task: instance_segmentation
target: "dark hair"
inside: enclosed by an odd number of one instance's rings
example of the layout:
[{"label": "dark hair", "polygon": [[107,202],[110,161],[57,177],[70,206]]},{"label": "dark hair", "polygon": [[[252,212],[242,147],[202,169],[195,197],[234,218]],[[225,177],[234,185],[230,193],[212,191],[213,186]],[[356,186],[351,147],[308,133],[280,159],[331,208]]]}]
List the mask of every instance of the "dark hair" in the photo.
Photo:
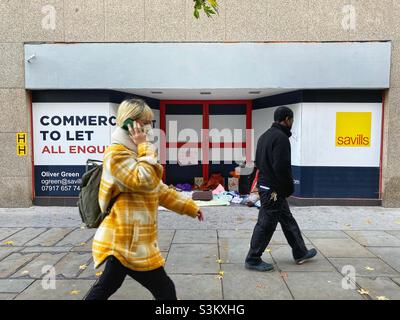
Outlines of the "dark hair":
[{"label": "dark hair", "polygon": [[275,122],[279,122],[284,121],[287,117],[290,119],[294,118],[293,117],[293,111],[287,107],[282,107],[284,106],[277,108],[274,113],[274,120]]}]

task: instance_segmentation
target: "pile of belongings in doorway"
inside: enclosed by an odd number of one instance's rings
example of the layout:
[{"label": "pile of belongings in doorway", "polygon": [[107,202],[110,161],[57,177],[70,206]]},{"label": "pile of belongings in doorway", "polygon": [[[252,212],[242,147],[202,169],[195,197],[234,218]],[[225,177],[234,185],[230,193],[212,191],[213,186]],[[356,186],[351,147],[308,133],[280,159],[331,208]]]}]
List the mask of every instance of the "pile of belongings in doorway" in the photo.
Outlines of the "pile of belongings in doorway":
[{"label": "pile of belongings in doorway", "polygon": [[258,208],[261,206],[258,191],[256,186],[257,178],[256,170],[252,170],[252,172],[248,174],[241,173],[241,166],[230,172],[230,177],[228,177],[228,187],[226,190],[225,181],[225,177],[219,172],[212,173],[207,181],[203,181],[203,177],[198,177],[194,178],[194,184],[184,183],[179,183],[175,185],[170,185],[169,187],[181,192],[187,197],[192,198],[198,206],[218,206],[241,205]]}]

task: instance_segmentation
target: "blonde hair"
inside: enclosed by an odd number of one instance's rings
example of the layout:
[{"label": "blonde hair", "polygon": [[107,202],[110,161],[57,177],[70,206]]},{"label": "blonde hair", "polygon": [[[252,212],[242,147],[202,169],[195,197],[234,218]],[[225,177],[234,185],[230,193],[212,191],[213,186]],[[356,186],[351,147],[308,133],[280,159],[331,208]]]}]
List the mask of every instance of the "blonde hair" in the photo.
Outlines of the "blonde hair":
[{"label": "blonde hair", "polygon": [[153,120],[154,116],[153,112],[149,106],[148,106],[144,100],[136,98],[131,99],[126,99],[119,105],[117,115],[116,122],[117,126],[122,126],[125,120],[129,118],[135,120],[137,119],[145,121],[149,121]]}]

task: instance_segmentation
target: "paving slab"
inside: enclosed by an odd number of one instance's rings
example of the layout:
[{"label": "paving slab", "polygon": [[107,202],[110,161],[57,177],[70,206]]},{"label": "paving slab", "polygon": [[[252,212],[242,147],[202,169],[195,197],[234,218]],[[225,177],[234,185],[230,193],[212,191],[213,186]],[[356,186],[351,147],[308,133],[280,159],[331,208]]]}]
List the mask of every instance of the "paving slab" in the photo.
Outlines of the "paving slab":
[{"label": "paving slab", "polygon": [[[244,239],[224,238],[219,240],[219,247],[221,260],[225,263],[235,263],[244,264],[247,255],[250,247],[250,242]],[[263,260],[269,263],[273,263],[272,259],[269,253],[266,251],[262,256]]]},{"label": "paving slab", "polygon": [[92,237],[93,239],[95,232],[96,234],[97,229],[82,229],[78,228],[73,231],[67,235],[67,236],[57,243],[56,242],[56,246],[78,246],[82,243],[84,242],[88,242]]},{"label": "paving slab", "polygon": [[241,264],[224,264],[222,267],[224,274],[222,281],[223,283],[223,289],[224,299],[229,300],[292,300],[292,297],[280,273],[275,271],[271,272],[260,272],[248,270]]},{"label": "paving slab", "polygon": [[[366,207],[337,206],[323,207],[319,206],[313,207],[296,207],[292,206],[291,210],[302,230],[341,230],[351,228],[346,225],[350,225],[353,230],[400,230],[400,225],[395,223],[399,218],[400,208]],[[169,212],[160,212],[158,222],[159,228],[164,229],[237,229],[253,229],[255,224],[252,218],[256,219],[258,214],[258,210],[244,206],[228,206],[226,207],[204,207],[204,211],[206,219],[203,223],[199,223],[196,219],[193,219]],[[33,206],[28,208],[0,208],[0,226],[7,227],[35,226],[40,227],[78,227],[82,224],[77,207],[47,207]],[[238,217],[243,218],[243,222],[240,226],[234,223]],[[365,223],[369,219],[373,220],[371,224]]]},{"label": "paving slab", "polygon": [[253,230],[254,229],[220,229],[218,230],[217,230],[219,239],[220,238],[230,238],[243,239],[247,239],[249,242],[252,236]]},{"label": "paving slab", "polygon": [[213,244],[217,243],[217,234],[216,230],[177,230],[173,239],[173,243],[198,243],[196,244],[209,243]]},{"label": "paving slab", "polygon": [[[395,223],[400,217],[399,209],[356,207],[292,207],[293,214],[301,227],[307,244],[311,242],[321,253],[316,258],[300,266],[294,264],[291,255],[291,251],[279,225],[269,247],[273,251],[264,253],[264,260],[276,263],[277,271],[268,274],[246,270],[243,265],[249,246],[258,211],[252,208],[231,206],[204,208],[206,219],[204,223],[162,211],[159,216],[159,239],[162,255],[167,258],[167,271],[176,284],[178,299],[226,299],[233,295],[241,295],[243,299],[280,299],[279,294],[286,291],[281,289],[269,291],[267,284],[282,281],[291,299],[290,291],[287,286],[295,274],[305,273],[314,276],[301,282],[295,280],[292,285],[299,285],[298,290],[307,293],[313,298],[326,295],[335,296],[335,300],[350,298],[348,293],[343,294],[338,289],[332,290],[325,285],[332,284],[332,280],[327,280],[325,284],[321,284],[320,274],[330,274],[342,280],[343,276],[334,268],[330,260],[334,258],[338,271],[345,262],[356,264],[355,260],[361,259],[359,275],[355,279],[373,281],[377,293],[391,299],[396,299],[391,290],[395,291],[400,284],[400,255],[398,241],[400,234],[400,225]],[[77,208],[33,207],[26,209],[0,209],[0,237],[4,234],[4,239],[0,239],[0,268],[4,260],[13,258],[7,266],[14,270],[7,280],[34,264],[39,254],[64,254],[59,262],[64,261],[57,281],[62,281],[65,275],[71,277],[70,281],[97,281],[95,273],[99,270],[93,270],[91,254],[92,239],[97,229],[80,229],[81,222]],[[152,299],[151,294],[127,276],[126,289],[119,292],[121,299]],[[247,280],[239,272],[252,273],[258,279],[267,275],[276,277],[275,281],[270,279],[262,283],[253,282],[253,291],[262,291],[261,298],[257,292],[246,292]],[[22,258],[14,255],[34,254],[31,260],[16,267]],[[42,292],[49,299],[64,299],[70,292],[58,295]],[[36,284],[44,292],[38,279],[20,290],[27,293]],[[5,298],[13,299],[18,292],[4,292],[0,291],[0,299]],[[13,247],[5,245],[3,241],[19,236]],[[362,269],[365,261],[371,262],[372,271]],[[72,231],[63,238],[59,232],[68,228]],[[224,273],[223,279],[217,279],[216,275],[222,269]],[[315,293],[315,288],[328,291],[323,294]],[[89,265],[84,271],[78,269],[81,264]],[[32,281],[36,279],[13,278],[19,281]],[[228,288],[228,295],[222,295],[222,288]],[[368,296],[362,296],[355,292],[357,298],[368,299]],[[71,295],[73,299],[81,299],[86,292],[81,296]],[[44,230],[36,235],[32,235],[31,231]],[[79,253],[88,255],[80,261]],[[175,268],[172,273],[168,271],[168,265]],[[342,230],[350,232],[354,239]],[[217,240],[213,237],[217,231],[218,235]],[[32,227],[30,231],[22,227]],[[186,246],[178,250],[176,246]],[[29,239],[23,244],[24,237]],[[228,270],[236,266],[236,270]],[[326,264],[327,259],[331,266]],[[0,290],[2,285],[0,278]],[[354,298],[352,293],[350,299]]]},{"label": "paving slab", "polygon": [[84,280],[56,280],[56,289],[45,289],[42,285],[42,280],[37,280],[24,291],[15,298],[15,300],[82,300],[87,293],[95,282],[95,280]]},{"label": "paving slab", "polygon": [[396,237],[399,239],[400,239],[400,230],[392,230],[390,231],[386,231],[387,233]]},{"label": "paving slab", "polygon": [[296,300],[360,300],[364,298],[358,293],[356,289],[343,289],[342,284],[343,277],[341,274],[332,272],[288,272],[285,280],[291,292]]},{"label": "paving slab", "polygon": [[38,279],[43,277],[47,272],[47,267],[43,272],[43,267],[50,266],[54,267],[57,263],[59,261],[67,254],[65,253],[54,253],[56,254],[48,253],[42,253],[35,258],[17,272],[10,277],[13,278],[33,278]]},{"label": "paving slab", "polygon": [[26,243],[25,246],[53,246],[67,235],[73,231],[73,228],[51,228],[34,239]]},{"label": "paving slab", "polygon": [[90,240],[86,242],[82,242],[78,245],[74,247],[73,247],[71,251],[76,252],[92,252],[93,239],[90,239]]},{"label": "paving slab", "polygon": [[153,297],[151,293],[145,288],[136,281],[127,276],[121,287],[110,297],[110,300],[153,300]]},{"label": "paving slab", "polygon": [[369,250],[386,263],[394,269],[399,272],[400,272],[400,248],[398,247],[367,247],[368,249]]},{"label": "paving slab", "polygon": [[167,273],[202,274],[210,273],[215,274],[219,271],[219,265],[216,261],[218,259],[218,249],[217,244],[172,244],[169,252],[167,261],[165,266]]},{"label": "paving slab", "polygon": [[400,286],[394,282],[390,278],[384,277],[378,277],[374,278],[368,277],[358,277],[356,281],[359,286],[365,290],[369,291],[369,297],[377,301],[379,297],[383,296],[391,300],[400,300]]},{"label": "paving slab", "polygon": [[7,238],[21,230],[23,229],[21,228],[0,228],[0,241],[1,241],[6,238]]},{"label": "paving slab", "polygon": [[0,278],[7,278],[16,272],[22,267],[29,262],[34,259],[37,255],[36,253],[25,254],[17,253],[13,253],[7,257],[0,262]]},{"label": "paving slab", "polygon": [[25,247],[19,252],[24,253],[53,253],[68,252],[72,250],[73,248],[72,246],[52,247],[32,246],[34,247]]},{"label": "paving slab", "polygon": [[25,247],[4,246],[6,247],[0,247],[0,261],[4,259],[6,257],[15,252],[19,252],[20,251]]},{"label": "paving slab", "polygon": [[390,279],[400,286],[400,277],[393,278],[393,277]]},{"label": "paving slab", "polygon": [[185,300],[222,300],[223,297],[222,294],[221,280],[217,279],[215,275],[191,275],[171,274],[170,278],[174,281],[176,289],[178,299]]},{"label": "paving slab", "polygon": [[[253,233],[253,229],[249,230],[247,229],[221,229],[219,230],[218,231],[218,237],[221,238],[225,238],[244,239],[250,242]],[[271,245],[280,244],[287,244],[287,241],[282,230],[276,230],[270,242]],[[306,244],[310,244],[310,241],[306,238],[308,237],[304,237],[304,240]]]},{"label": "paving slab", "polygon": [[17,293],[21,292],[34,282],[34,280],[32,279],[0,279],[0,293]]},{"label": "paving slab", "polygon": [[16,296],[18,294],[13,293],[15,294],[0,293],[0,301],[11,300],[13,300]]},{"label": "paving slab", "polygon": [[3,240],[2,241],[2,246],[6,242],[12,241],[14,246],[22,246],[24,245],[31,240],[35,238],[47,230],[46,228],[26,228],[10,236]]},{"label": "paving slab", "polygon": [[62,258],[59,262],[55,264],[54,268],[58,277],[72,278],[76,278],[81,273],[80,266],[85,265],[89,265],[92,259],[92,253],[86,253],[70,252]]},{"label": "paving slab", "polygon": [[368,276],[372,277],[381,276],[400,276],[400,273],[395,270],[388,265],[379,258],[329,258],[333,265],[337,268],[340,273],[342,268],[349,265],[354,267],[356,272],[356,276]]},{"label": "paving slab", "polygon": [[329,261],[319,252],[316,257],[300,265],[297,265],[294,260],[291,247],[288,245],[274,245],[270,247],[270,252],[279,270],[284,271],[306,271],[310,272],[315,271],[335,271],[335,269]]},{"label": "paving slab", "polygon": [[94,269],[94,262],[92,261],[88,266],[78,277],[80,279],[94,279],[96,280],[100,277],[96,276],[96,273],[101,272],[103,272],[105,267],[106,263],[103,263],[98,269]]},{"label": "paving slab", "polygon": [[327,239],[349,239],[349,236],[344,232],[340,230],[306,230],[302,232],[307,238]]},{"label": "paving slab", "polygon": [[158,244],[160,251],[167,251],[169,250],[173,239],[175,234],[175,230],[171,230],[161,229],[163,230],[158,230]]},{"label": "paving slab", "polygon": [[346,231],[347,234],[354,239],[359,243],[364,246],[381,246],[383,247],[396,246],[400,247],[400,239],[394,236],[383,231]]},{"label": "paving slab", "polygon": [[327,257],[345,257],[343,258],[352,257],[375,257],[372,253],[352,239],[311,239],[311,241],[320,252]]}]

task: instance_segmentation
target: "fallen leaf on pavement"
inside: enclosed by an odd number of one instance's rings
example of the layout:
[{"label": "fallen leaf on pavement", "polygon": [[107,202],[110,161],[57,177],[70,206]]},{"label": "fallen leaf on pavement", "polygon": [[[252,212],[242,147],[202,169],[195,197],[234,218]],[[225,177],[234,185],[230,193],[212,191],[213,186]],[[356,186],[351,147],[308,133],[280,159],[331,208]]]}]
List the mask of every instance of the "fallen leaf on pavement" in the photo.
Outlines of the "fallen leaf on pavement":
[{"label": "fallen leaf on pavement", "polygon": [[25,270],[21,272],[21,275],[24,275],[29,274],[29,271],[27,270]]},{"label": "fallen leaf on pavement", "polygon": [[374,271],[375,269],[371,267],[368,266],[364,268],[369,271]]},{"label": "fallen leaf on pavement", "polygon": [[7,241],[3,243],[6,245],[12,245],[15,243],[12,241]]},{"label": "fallen leaf on pavement", "polygon": [[367,225],[368,224],[372,224],[372,222],[369,218],[368,220],[366,220]]},{"label": "fallen leaf on pavement", "polygon": [[224,276],[224,271],[219,271],[219,275]]},{"label": "fallen leaf on pavement", "polygon": [[369,291],[368,290],[364,290],[362,287],[360,290],[356,290],[362,295],[368,295],[369,293]]},{"label": "fallen leaf on pavement", "polygon": [[377,296],[377,298],[376,296],[377,300],[389,300],[387,297],[383,296]]},{"label": "fallen leaf on pavement", "polygon": [[222,264],[224,261],[220,259],[218,259],[216,261],[218,264]]},{"label": "fallen leaf on pavement", "polygon": [[266,252],[268,252],[268,253],[272,252],[272,249],[268,248],[267,250],[266,248]]},{"label": "fallen leaf on pavement", "polygon": [[78,295],[80,292],[80,290],[73,290],[69,293],[72,295]]},{"label": "fallen leaf on pavement", "polygon": [[80,270],[85,270],[87,267],[87,265],[85,264],[81,265],[79,267]]},{"label": "fallen leaf on pavement", "polygon": [[288,277],[288,273],[286,272],[280,272],[280,276],[284,279],[286,280]]},{"label": "fallen leaf on pavement", "polygon": [[223,280],[223,276],[219,275],[217,275],[216,278],[217,279],[221,280],[222,278]]},{"label": "fallen leaf on pavement", "polygon": [[95,275],[98,277],[100,277],[103,273],[101,270],[99,273],[98,271]]},{"label": "fallen leaf on pavement", "polygon": [[265,288],[265,285],[261,284],[257,284],[256,287],[257,288]]},{"label": "fallen leaf on pavement", "polygon": [[80,246],[84,246],[88,243],[85,242],[82,242],[81,241]]}]

